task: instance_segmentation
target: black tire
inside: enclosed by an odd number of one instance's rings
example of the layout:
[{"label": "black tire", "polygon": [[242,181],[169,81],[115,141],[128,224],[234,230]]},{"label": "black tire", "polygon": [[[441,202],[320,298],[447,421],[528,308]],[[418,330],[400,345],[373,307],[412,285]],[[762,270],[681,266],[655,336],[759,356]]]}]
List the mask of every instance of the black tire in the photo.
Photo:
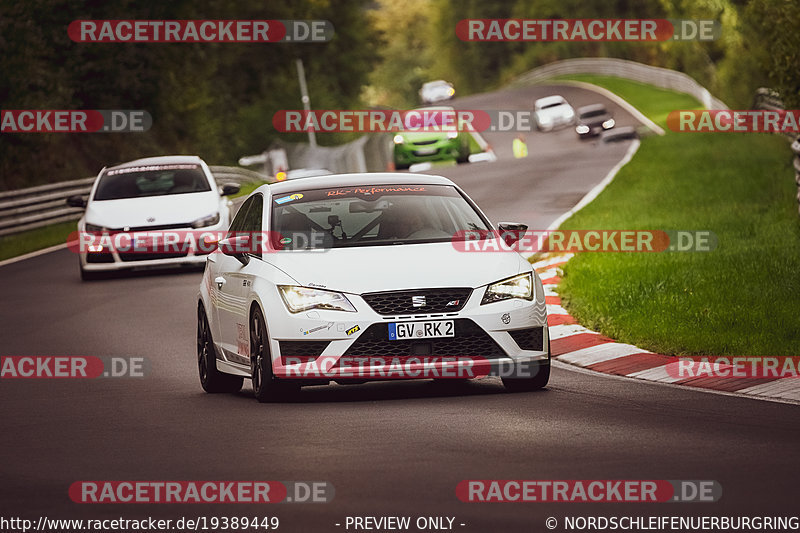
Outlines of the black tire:
[{"label": "black tire", "polygon": [[544,388],[549,383],[550,369],[550,344],[548,340],[548,357],[546,361],[541,363],[533,368],[538,368],[537,372],[532,377],[520,378],[501,378],[506,389],[510,392],[530,392]]},{"label": "black tire", "polygon": [[216,367],[216,354],[205,310],[202,305],[198,305],[197,342],[198,370],[202,388],[208,393],[232,393],[237,392],[243,387],[243,377],[227,374],[219,371]]},{"label": "black tire", "polygon": [[254,395],[257,400],[262,403],[279,401],[288,398],[299,390],[298,386],[275,378],[272,367],[271,354],[268,341],[265,321],[259,308],[255,308],[251,314],[250,331],[251,376]]}]

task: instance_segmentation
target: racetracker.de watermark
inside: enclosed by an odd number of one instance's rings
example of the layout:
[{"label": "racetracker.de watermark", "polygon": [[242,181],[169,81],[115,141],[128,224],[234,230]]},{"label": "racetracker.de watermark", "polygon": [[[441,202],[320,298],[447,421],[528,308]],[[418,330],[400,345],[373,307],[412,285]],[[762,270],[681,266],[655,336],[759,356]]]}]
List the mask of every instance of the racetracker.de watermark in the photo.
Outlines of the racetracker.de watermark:
[{"label": "racetracker.de watermark", "polygon": [[760,110],[675,110],[670,112],[667,118],[667,125],[670,130],[677,132],[736,132],[741,133],[756,132],[777,133],[800,134],[800,110],[778,110],[774,111]]},{"label": "racetracker.de watermark", "polygon": [[455,132],[484,131],[491,128],[493,121],[490,112],[478,110],[432,109],[396,110],[279,110],[273,116],[273,125],[277,131],[284,132],[369,132],[373,133],[392,132]]},{"label": "racetracker.de watermark", "polygon": [[492,376],[523,379],[535,377],[541,370],[539,361],[527,361],[495,360],[477,356],[419,356],[395,357],[385,356],[325,356],[315,357],[289,356],[281,357],[280,364],[274,368],[274,375],[281,378],[310,379],[372,379],[376,380],[387,379],[476,379]]},{"label": "racetracker.de watermark", "polygon": [[234,43],[268,43],[287,42],[322,43],[330,41],[334,34],[333,24],[326,20],[76,20],[69,24],[67,31],[71,40],[81,43],[201,43],[209,42]]},{"label": "racetracker.de watermark", "polygon": [[107,357],[85,356],[4,356],[0,357],[0,379],[83,379],[106,378],[135,378],[144,377],[148,372],[147,360],[142,357]]},{"label": "racetracker.de watermark", "polygon": [[800,377],[800,356],[694,356],[692,357],[683,357],[666,365],[667,374],[672,377],[684,379],[697,378],[779,379]]},{"label": "racetracker.de watermark", "polygon": [[460,501],[472,503],[481,502],[545,502],[584,503],[595,502],[626,503],[651,502],[656,503],[679,502],[716,502],[722,497],[722,487],[717,481],[711,480],[596,480],[463,480],[456,487],[456,496]]},{"label": "racetracker.de watermark", "polygon": [[529,253],[550,252],[567,253],[590,252],[711,252],[717,247],[717,237],[712,231],[650,230],[507,230],[499,232],[489,231],[464,230],[456,233],[452,239],[453,247],[460,252],[508,252]]},{"label": "racetracker.de watermark", "polygon": [[142,110],[1,110],[0,115],[0,132],[5,133],[110,133],[145,132],[151,128],[153,121],[149,112]]},{"label": "racetracker.de watermark", "polygon": [[329,503],[335,495],[335,489],[331,483],[323,481],[136,481],[76,481],[68,488],[68,495],[73,502],[84,504],[193,504],[225,503],[259,504],[276,503]]},{"label": "racetracker.de watermark", "polygon": [[676,41],[712,41],[720,37],[721,31],[720,23],[714,20],[674,19],[463,19],[456,24],[455,32],[459,39],[472,42],[479,41],[489,42],[506,41],[546,42],[551,41],[599,42],[610,41],[643,42]]},{"label": "racetracker.de watermark", "polygon": [[228,255],[269,253],[287,250],[325,251],[331,247],[331,233],[326,231],[300,232],[236,232],[197,230],[166,230],[134,231],[120,230],[70,232],[67,238],[67,246],[70,251],[80,254],[133,254],[162,255],[168,257],[174,254],[187,254],[191,252],[202,255],[218,251]]}]

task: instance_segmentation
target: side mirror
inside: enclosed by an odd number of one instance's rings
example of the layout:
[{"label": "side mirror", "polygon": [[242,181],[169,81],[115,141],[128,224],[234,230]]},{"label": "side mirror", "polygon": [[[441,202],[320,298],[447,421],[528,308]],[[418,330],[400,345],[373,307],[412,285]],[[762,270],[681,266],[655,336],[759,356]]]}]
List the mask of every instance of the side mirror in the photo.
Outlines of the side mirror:
[{"label": "side mirror", "polygon": [[218,235],[212,234],[207,234],[202,236],[202,244],[200,245],[203,250],[214,251],[219,247],[220,243],[220,239]]},{"label": "side mirror", "polygon": [[500,235],[508,246],[510,246],[519,241],[524,235],[528,228],[527,224],[508,222],[503,222],[498,225]]},{"label": "side mirror", "polygon": [[87,201],[82,196],[78,195],[74,195],[67,198],[66,202],[70,207],[81,208],[85,208],[87,205]]},{"label": "side mirror", "polygon": [[234,184],[226,184],[222,186],[221,195],[224,196],[230,196],[236,194],[240,191],[240,185]]},{"label": "side mirror", "polygon": [[249,253],[252,252],[250,234],[244,235],[236,235],[219,241],[219,250],[224,254],[238,259],[243,265],[247,265],[249,263],[250,259]]}]

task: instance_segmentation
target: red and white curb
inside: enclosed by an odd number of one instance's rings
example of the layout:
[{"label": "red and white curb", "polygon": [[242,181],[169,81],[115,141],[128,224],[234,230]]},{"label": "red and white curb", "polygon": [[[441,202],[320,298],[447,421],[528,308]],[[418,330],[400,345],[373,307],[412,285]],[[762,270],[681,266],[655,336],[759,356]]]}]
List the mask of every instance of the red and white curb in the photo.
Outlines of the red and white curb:
[{"label": "red and white curb", "polygon": [[533,264],[544,285],[551,343],[551,352],[553,360],[597,372],[630,378],[688,387],[724,394],[791,403],[800,403],[800,378],[778,378],[679,377],[667,371],[666,366],[677,361],[677,357],[653,353],[629,344],[620,343],[580,325],[575,320],[562,306],[556,288],[560,281],[561,268],[573,255],[567,254],[546,259]]}]

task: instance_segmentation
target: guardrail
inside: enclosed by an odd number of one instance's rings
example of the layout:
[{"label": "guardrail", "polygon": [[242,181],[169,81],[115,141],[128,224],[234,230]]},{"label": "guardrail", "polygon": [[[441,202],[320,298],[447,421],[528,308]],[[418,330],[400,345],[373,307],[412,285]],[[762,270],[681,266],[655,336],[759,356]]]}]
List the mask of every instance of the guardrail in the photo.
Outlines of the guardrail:
[{"label": "guardrail", "polygon": [[[768,88],[759,88],[756,92],[753,103],[754,109],[761,109],[773,111],[781,111],[785,110],[784,103],[777,92]],[[800,137],[790,133],[783,133],[784,136],[793,141],[791,145],[791,149],[794,154],[793,161],[793,166],[795,177],[795,181],[798,187],[797,199],[800,204]],[[798,209],[800,213],[800,206],[799,204]]]},{"label": "guardrail", "polygon": [[307,143],[291,143],[280,140],[274,141],[270,148],[274,149],[278,148],[285,150],[288,158],[289,168],[295,169],[306,168],[317,168],[326,169],[336,173],[361,172],[375,172],[386,171],[393,163],[393,150],[392,135],[385,133],[376,133],[363,136],[348,143],[332,147],[320,146],[313,148]]},{"label": "guardrail", "polygon": [[729,109],[722,101],[712,96],[710,92],[687,74],[669,69],[651,66],[633,61],[610,58],[583,58],[557,61],[541,66],[519,76],[511,83],[515,85],[530,84],[544,81],[556,76],[572,74],[589,74],[615,76],[691,95],[703,104],[706,109]]},{"label": "guardrail", "polygon": [[[83,208],[74,208],[66,205],[66,198],[75,195],[88,195],[96,177],[79,179],[0,193],[0,237],[63,222],[79,219],[83,212]],[[209,166],[218,185],[254,183],[261,181],[271,181],[268,176],[244,168],[221,166]]]}]

